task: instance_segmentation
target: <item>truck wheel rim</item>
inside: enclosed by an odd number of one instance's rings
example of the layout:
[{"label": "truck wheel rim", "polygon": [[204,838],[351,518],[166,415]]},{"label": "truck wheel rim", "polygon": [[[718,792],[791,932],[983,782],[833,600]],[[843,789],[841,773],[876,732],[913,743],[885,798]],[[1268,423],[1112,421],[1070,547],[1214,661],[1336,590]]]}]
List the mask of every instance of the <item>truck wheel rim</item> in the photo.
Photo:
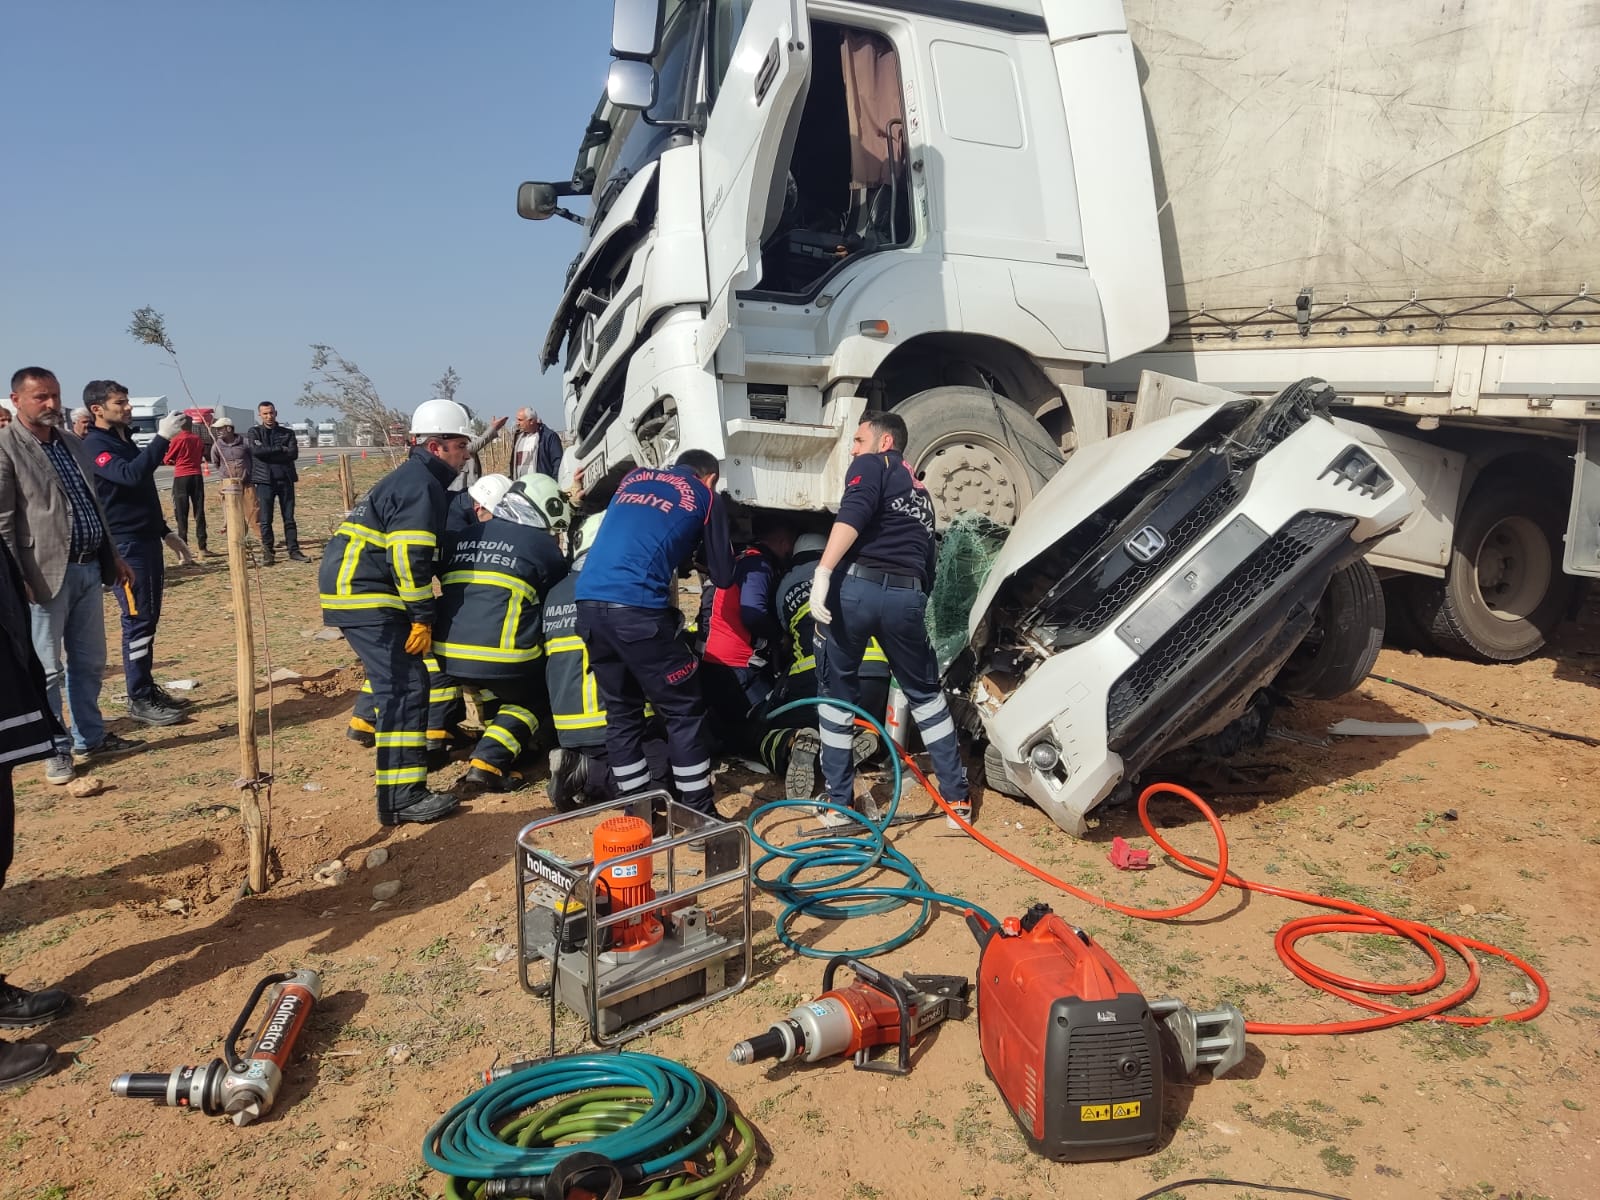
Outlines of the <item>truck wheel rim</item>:
[{"label": "truck wheel rim", "polygon": [[929,490],[940,526],[946,525],[960,512],[977,512],[1002,525],[1012,526],[1028,496],[1026,471],[1020,461],[1005,448],[983,436],[956,433],[937,440],[922,453],[917,464],[918,474]]},{"label": "truck wheel rim", "polygon": [[1512,622],[1530,619],[1548,594],[1552,565],[1549,545],[1540,527],[1528,517],[1512,515],[1502,518],[1487,530],[1476,554],[1476,579],[1478,591],[1487,611],[1498,620]]}]

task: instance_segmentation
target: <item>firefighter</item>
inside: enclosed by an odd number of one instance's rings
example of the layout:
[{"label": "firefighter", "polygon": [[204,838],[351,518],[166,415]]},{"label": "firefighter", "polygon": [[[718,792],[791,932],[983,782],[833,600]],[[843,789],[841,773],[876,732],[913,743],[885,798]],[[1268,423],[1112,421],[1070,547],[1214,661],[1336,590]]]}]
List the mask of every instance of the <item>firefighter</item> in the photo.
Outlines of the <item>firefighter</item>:
[{"label": "firefighter", "polygon": [[653,774],[644,750],[645,702],[650,702],[665,721],[673,779],[685,805],[714,816],[710,754],[698,660],[680,636],[682,618],[674,602],[679,569],[702,544],[707,573],[715,586],[726,587],[733,581],[733,563],[726,508],[715,492],[721,464],[707,451],[692,449],[681,452],[674,467],[634,469],[622,479],[608,506],[605,522],[590,551],[576,590],[578,634],[586,645],[607,718],[606,739],[611,768],[621,796],[647,789]]},{"label": "firefighter", "polygon": [[504,475],[491,473],[468,489],[479,523],[451,542],[440,577],[442,586],[434,649],[448,677],[491,688],[498,703],[472,755],[465,783],[495,793],[516,790],[525,779],[517,766],[531,754],[540,725],[536,710],[546,708],[542,612],[550,587],[567,575],[568,566],[554,535],[568,525],[568,506],[552,479],[541,475],[532,484],[514,483]]},{"label": "firefighter", "polygon": [[[766,708],[777,709],[794,700],[814,698],[818,695],[814,626],[810,610],[810,590],[815,571],[826,544],[825,536],[808,532],[795,540],[791,565],[776,589],[776,615],[785,633],[776,659],[783,675]],[[771,771],[785,776],[787,797],[809,799],[817,795],[817,765],[821,746],[816,706],[802,706],[767,721],[760,743],[760,758]],[[870,640],[864,652],[859,673],[861,707],[881,723],[886,713],[890,688],[888,660],[876,639]],[[878,738],[870,730],[856,729],[852,736],[852,754],[856,767],[862,766],[879,751]]]},{"label": "firefighter", "polygon": [[761,513],[754,519],[754,542],[735,557],[733,582],[728,587],[713,589],[708,612],[703,605],[701,625],[706,634],[703,653],[704,685],[710,709],[716,719],[718,740],[725,746],[747,753],[756,751],[762,713],[776,681],[775,653],[779,650],[782,633],[775,602],[779,579],[796,542],[793,527],[777,515]]},{"label": "firefighter", "polygon": [[[906,423],[898,414],[869,411],[862,416],[854,436],[844,492],[810,589],[810,612],[817,629],[821,695],[860,705],[860,672],[866,648],[875,636],[883,648],[931,758],[944,799],[959,813],[970,815],[968,786],[955,726],[941,687],[936,659],[926,629],[927,592],[933,580],[935,552],[932,498],[902,456],[907,439]],[[830,800],[841,808],[854,805],[853,715],[843,707],[818,705],[822,765]]]},{"label": "firefighter", "polygon": [[412,417],[412,453],[363,497],[330,537],[319,568],[319,588],[325,623],[339,628],[364,665],[377,708],[375,737],[378,816],[384,826],[437,820],[452,813],[459,803],[454,795],[429,791],[426,753],[429,677],[424,660],[431,652],[435,604],[432,583],[446,518],[447,486],[466,460],[471,432],[466,410],[452,401],[434,398],[419,406]]},{"label": "firefighter", "polygon": [[[422,659],[430,680],[426,732],[428,759],[431,766],[440,766],[447,760],[452,744],[460,737],[459,724],[465,711],[460,687],[444,673],[435,655],[429,654]],[[348,724],[347,737],[368,748],[375,746],[377,708],[370,680],[363,680]]]}]

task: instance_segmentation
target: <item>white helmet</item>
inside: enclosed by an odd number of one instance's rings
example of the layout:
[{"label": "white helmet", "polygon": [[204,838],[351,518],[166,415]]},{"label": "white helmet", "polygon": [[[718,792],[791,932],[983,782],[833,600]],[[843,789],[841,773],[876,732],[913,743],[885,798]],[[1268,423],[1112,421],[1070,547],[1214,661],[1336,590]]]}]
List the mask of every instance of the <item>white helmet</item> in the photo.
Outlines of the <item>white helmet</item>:
[{"label": "white helmet", "polygon": [[795,555],[814,552],[819,554],[825,550],[827,540],[823,535],[815,533],[805,533],[796,538],[793,549]]},{"label": "white helmet", "polygon": [[488,474],[481,478],[467,489],[472,499],[483,508],[492,513],[501,502],[514,485],[510,478],[502,474]]},{"label": "white helmet", "polygon": [[606,510],[601,510],[584,519],[577,529],[573,547],[573,557],[574,561],[582,558],[593,546],[601,526]]},{"label": "white helmet", "polygon": [[411,433],[413,437],[442,436],[472,436],[471,420],[465,408],[456,402],[436,397],[418,406],[412,418]]},{"label": "white helmet", "polygon": [[530,471],[521,477],[519,483],[528,499],[543,518],[550,529],[566,529],[570,523],[571,515],[570,504],[555,480],[536,471]]}]

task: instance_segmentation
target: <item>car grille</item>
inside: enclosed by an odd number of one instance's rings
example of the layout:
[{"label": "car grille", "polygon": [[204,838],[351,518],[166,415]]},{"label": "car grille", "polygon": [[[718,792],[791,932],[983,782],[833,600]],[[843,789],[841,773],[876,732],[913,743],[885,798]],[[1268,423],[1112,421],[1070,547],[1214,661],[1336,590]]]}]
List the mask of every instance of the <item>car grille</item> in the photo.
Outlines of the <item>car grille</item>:
[{"label": "car grille", "polygon": [[1113,684],[1107,703],[1107,726],[1113,734],[1233,626],[1247,617],[1255,602],[1286,574],[1294,570],[1304,560],[1345,537],[1351,522],[1349,518],[1330,514],[1308,512],[1297,515],[1281,530],[1269,538],[1217,587],[1186,614]]},{"label": "car grille", "polygon": [[[1096,592],[1090,589],[1092,599],[1088,606],[1075,612],[1066,620],[1055,624],[1054,642],[1058,647],[1083,641],[1097,633],[1113,620],[1147,585],[1151,579],[1163,572],[1173,559],[1181,556],[1208,530],[1215,524],[1238,499],[1238,486],[1230,476],[1166,533],[1166,547],[1157,559],[1147,564],[1132,564],[1109,588]],[[1052,616],[1062,616],[1059,608]]]}]

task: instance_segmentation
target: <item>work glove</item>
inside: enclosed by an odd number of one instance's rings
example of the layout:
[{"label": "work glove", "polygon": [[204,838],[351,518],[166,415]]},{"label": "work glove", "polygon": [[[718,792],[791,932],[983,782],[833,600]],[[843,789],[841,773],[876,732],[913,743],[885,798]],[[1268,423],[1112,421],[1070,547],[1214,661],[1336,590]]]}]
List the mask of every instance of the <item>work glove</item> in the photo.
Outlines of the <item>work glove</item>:
[{"label": "work glove", "polygon": [[818,566],[814,574],[809,597],[809,608],[813,622],[818,625],[826,625],[831,623],[832,615],[827,603],[828,595],[831,585],[832,570]]},{"label": "work glove", "polygon": [[192,549],[180,538],[174,533],[167,533],[162,539],[165,546],[173,552],[178,558],[180,565],[193,565],[196,561]]},{"label": "work glove", "polygon": [[413,623],[404,647],[407,653],[418,656],[428,655],[432,647],[431,625],[420,623]]},{"label": "work glove", "polygon": [[164,417],[158,425],[157,432],[160,437],[169,441],[181,430],[183,421],[183,413],[171,413]]}]

